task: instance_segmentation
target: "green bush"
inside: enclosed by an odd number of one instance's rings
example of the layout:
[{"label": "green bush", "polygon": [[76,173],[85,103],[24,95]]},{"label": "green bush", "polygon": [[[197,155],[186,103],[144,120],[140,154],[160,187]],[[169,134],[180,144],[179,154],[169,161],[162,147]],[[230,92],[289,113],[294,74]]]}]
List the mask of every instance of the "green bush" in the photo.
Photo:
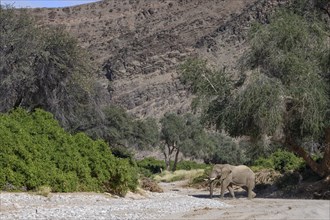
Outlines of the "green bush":
[{"label": "green bush", "polygon": [[155,158],[151,157],[147,157],[142,160],[138,161],[137,164],[140,170],[140,173],[145,176],[149,177],[154,174],[159,173],[163,170],[165,170],[165,162],[161,160],[156,160]]},{"label": "green bush", "polygon": [[303,159],[296,156],[293,153],[281,150],[279,150],[272,154],[272,156],[275,170],[282,171],[280,172],[285,172],[293,170],[297,170],[304,166],[304,164],[305,164]]},{"label": "green bush", "polygon": [[17,109],[9,113],[0,115],[0,189],[2,190],[26,188],[28,190],[33,190],[45,185],[51,187],[52,191],[57,192],[88,191],[110,191],[119,194],[125,194],[129,189],[134,190],[137,185],[137,175],[136,168],[125,159],[116,158],[111,152],[108,145],[104,142],[100,140],[93,140],[83,133],[72,135],[64,131],[54,119],[52,114],[39,109],[31,113],[21,109]]},{"label": "green bush", "polygon": [[257,159],[254,163],[254,166],[260,168],[266,168],[275,169],[274,167],[274,163],[271,157],[267,158],[259,157],[261,158]]},{"label": "green bush", "polygon": [[[163,170],[165,170],[165,162],[162,160],[158,160],[152,157],[147,157],[142,160],[138,161],[137,164],[142,175],[149,177],[154,174],[160,173]],[[198,163],[194,161],[179,161],[177,165],[177,170],[187,170],[200,169],[204,169],[208,167],[209,166],[203,163]],[[171,166],[173,166],[174,162],[175,161],[171,161]]]},{"label": "green bush", "polygon": [[264,158],[262,157],[258,159],[254,162],[254,166],[273,169],[281,172],[285,172],[294,170],[298,170],[303,167],[304,167],[305,163],[303,159],[296,156],[292,153],[287,151],[281,150],[277,150],[277,151],[272,154],[271,154],[269,158]]}]

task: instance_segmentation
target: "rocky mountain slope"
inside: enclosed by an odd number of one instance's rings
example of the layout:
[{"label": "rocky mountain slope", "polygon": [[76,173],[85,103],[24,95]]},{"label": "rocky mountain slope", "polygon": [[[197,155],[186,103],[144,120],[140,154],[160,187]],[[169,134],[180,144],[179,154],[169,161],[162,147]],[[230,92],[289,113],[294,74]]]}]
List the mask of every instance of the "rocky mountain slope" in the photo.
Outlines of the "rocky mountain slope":
[{"label": "rocky mountain slope", "polygon": [[[267,21],[269,13],[279,5],[284,4],[289,0],[134,0],[106,0],[99,2],[72,7],[56,8],[30,9],[38,21],[44,24],[62,25],[79,40],[80,44],[90,51],[90,55],[99,68],[98,74],[102,76],[102,84],[112,93],[110,103],[120,105],[138,117],[161,117],[166,111],[179,112],[189,111],[192,96],[178,80],[177,66],[190,56],[197,56],[209,60],[218,67],[226,66],[232,70],[236,61],[246,48],[245,42],[247,30],[254,20]],[[108,80],[102,67],[107,61],[114,76],[112,81]]]}]

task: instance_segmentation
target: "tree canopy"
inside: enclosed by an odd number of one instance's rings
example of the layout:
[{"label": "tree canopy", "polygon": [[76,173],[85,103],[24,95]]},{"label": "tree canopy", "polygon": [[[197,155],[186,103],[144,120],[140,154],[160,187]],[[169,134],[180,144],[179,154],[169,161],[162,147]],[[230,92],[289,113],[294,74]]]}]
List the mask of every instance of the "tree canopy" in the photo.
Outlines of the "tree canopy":
[{"label": "tree canopy", "polygon": [[0,112],[6,112],[14,108],[21,107],[32,110],[36,108],[41,108],[46,110],[52,112],[65,128],[75,129],[98,120],[102,117],[99,105],[94,97],[97,89],[95,77],[92,77],[93,71],[92,65],[86,52],[78,46],[77,40],[70,36],[63,28],[57,27],[45,27],[37,26],[32,17],[24,10],[17,10],[5,6],[1,6],[0,13],[0,94],[2,98],[0,101]]},{"label": "tree canopy", "polygon": [[189,113],[184,115],[178,115],[174,113],[167,113],[161,120],[161,130],[160,135],[161,145],[165,158],[166,168],[170,170],[170,161],[174,155],[174,162],[172,170],[175,170],[178,159],[179,153],[181,153],[185,156],[197,159],[202,159],[208,163],[226,163],[237,164],[242,163],[245,158],[242,151],[239,147],[237,142],[225,134],[205,130],[199,118],[195,115]]}]

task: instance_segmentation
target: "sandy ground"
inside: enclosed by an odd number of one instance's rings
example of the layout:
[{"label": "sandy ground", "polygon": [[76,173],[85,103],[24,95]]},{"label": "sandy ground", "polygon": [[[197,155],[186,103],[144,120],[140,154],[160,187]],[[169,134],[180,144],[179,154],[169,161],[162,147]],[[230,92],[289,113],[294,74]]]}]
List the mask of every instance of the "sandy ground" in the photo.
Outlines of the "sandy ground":
[{"label": "sandy ground", "polygon": [[266,199],[258,198],[251,201],[244,198],[229,200],[225,200],[225,203],[230,205],[230,207],[215,209],[210,209],[206,207],[203,209],[197,209],[191,212],[185,213],[180,213],[164,218],[165,219],[244,219],[248,220],[253,219],[258,219],[262,220],[267,219],[282,219],[280,220],[289,219],[322,219],[326,220],[330,219],[329,209],[330,211],[330,201],[320,200],[297,200],[275,199]]},{"label": "sandy ground", "polygon": [[218,189],[214,198],[210,200],[208,190],[183,187],[183,182],[177,182],[175,183],[160,183],[165,193],[155,193],[145,192],[145,195],[129,193],[125,198],[113,198],[107,195],[100,193],[64,193],[54,194],[48,197],[39,196],[28,193],[6,193],[2,192],[0,195],[0,219],[70,219],[116,219],[120,220],[133,219],[171,219],[175,220],[192,219],[230,219],[234,220],[238,219],[258,219],[263,220],[272,219],[276,220],[281,219],[307,219],[330,220],[330,200],[302,200],[280,199],[256,198],[252,200],[247,200],[245,192],[236,192],[237,199],[230,198],[220,199]]},{"label": "sandy ground", "polygon": [[[163,218],[164,219],[217,219],[248,220],[255,219],[266,220],[270,219],[277,220],[299,220],[303,219],[310,220],[314,219],[323,220],[330,220],[330,200],[325,200],[281,199],[257,198],[250,200],[246,199],[246,192],[235,192],[237,198],[233,199],[229,197],[222,199],[219,198],[219,191],[214,191],[218,193],[213,199],[224,202],[224,203],[229,205],[229,207],[212,208],[206,207],[185,213],[179,213]],[[189,188],[182,188],[179,183],[174,183],[161,186],[166,190],[164,191],[174,191],[203,199],[208,199],[208,192],[206,189],[202,190],[198,190]]]}]

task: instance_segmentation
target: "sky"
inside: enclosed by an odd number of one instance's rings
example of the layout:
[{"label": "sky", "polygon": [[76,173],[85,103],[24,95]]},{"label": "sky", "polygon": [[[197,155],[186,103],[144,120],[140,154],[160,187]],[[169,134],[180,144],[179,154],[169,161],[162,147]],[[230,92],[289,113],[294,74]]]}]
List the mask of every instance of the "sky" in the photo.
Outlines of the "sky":
[{"label": "sky", "polygon": [[97,0],[47,0],[49,1],[41,0],[0,0],[2,6],[3,5],[8,4],[12,5],[16,8],[23,8],[27,7],[31,8],[46,7],[53,7],[51,8],[58,7],[63,7],[76,5],[99,1]]}]

